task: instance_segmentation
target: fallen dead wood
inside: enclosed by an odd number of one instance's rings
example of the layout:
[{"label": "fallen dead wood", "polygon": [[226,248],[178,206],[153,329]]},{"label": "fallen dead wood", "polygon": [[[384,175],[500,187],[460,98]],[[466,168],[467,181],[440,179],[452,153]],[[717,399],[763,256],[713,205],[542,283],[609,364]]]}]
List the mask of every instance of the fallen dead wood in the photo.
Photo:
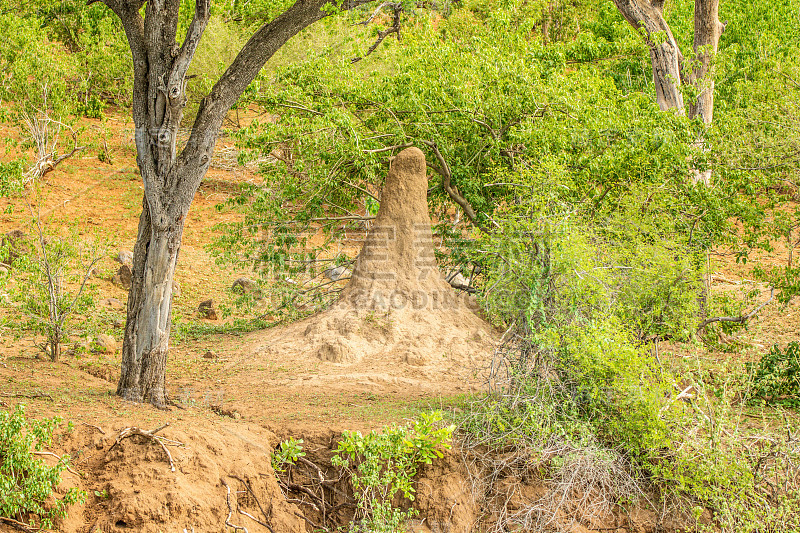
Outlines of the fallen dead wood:
[{"label": "fallen dead wood", "polygon": [[14,528],[27,533],[31,533],[37,531],[41,529],[32,527],[26,524],[7,517],[0,516],[0,522],[5,523]]},{"label": "fallen dead wood", "polygon": [[102,434],[105,435],[106,433],[103,429],[98,426],[86,423],[87,422],[83,422],[82,424],[89,427],[96,429]]},{"label": "fallen dead wood", "polygon": [[175,472],[174,462],[171,454],[167,447],[168,445],[175,446],[185,446],[181,442],[172,440],[156,434],[165,428],[169,426],[169,422],[160,427],[150,431],[145,430],[135,427],[130,427],[123,429],[117,437],[115,442],[108,451],[110,451],[122,441],[123,439],[138,435],[157,442],[162,448],[166,454],[169,462],[171,472]]},{"label": "fallen dead wood", "polygon": [[712,323],[717,322],[740,323],[745,323],[754,316],[762,309],[773,300],[774,294],[774,286],[770,290],[770,298],[749,312],[737,317],[728,317],[720,316],[707,319],[702,322],[697,329],[698,332],[703,331],[705,327]]}]

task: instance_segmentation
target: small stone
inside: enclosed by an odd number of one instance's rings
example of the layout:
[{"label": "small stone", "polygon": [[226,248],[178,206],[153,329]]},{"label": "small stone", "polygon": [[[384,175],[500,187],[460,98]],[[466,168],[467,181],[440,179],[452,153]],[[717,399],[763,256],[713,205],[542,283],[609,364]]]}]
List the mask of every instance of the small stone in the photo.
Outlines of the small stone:
[{"label": "small stone", "polygon": [[349,278],[352,274],[352,270],[343,265],[337,267],[328,269],[323,272],[323,275],[327,278],[333,281],[338,281],[344,278]]},{"label": "small stone", "polygon": [[119,269],[117,273],[112,277],[112,283],[117,286],[126,290],[129,290],[131,287],[132,271],[130,266],[123,264]]},{"label": "small stone", "polygon": [[200,302],[198,309],[200,316],[209,320],[217,320],[218,318],[217,312],[214,308],[214,303],[213,299],[208,299]]},{"label": "small stone", "polygon": [[176,280],[173,280],[172,287],[172,297],[175,298],[180,297],[181,293],[181,287],[180,283]]},{"label": "small stone", "polygon": [[115,339],[109,335],[105,334],[100,334],[94,341],[95,351],[111,354],[115,353],[117,349],[117,343]]},{"label": "small stone", "polygon": [[103,307],[115,310],[121,310],[125,308],[125,307],[122,301],[116,298],[107,298],[100,301],[99,304],[102,308]]},{"label": "small stone", "polygon": [[450,277],[448,281],[450,285],[454,288],[459,289],[467,289],[469,286],[469,280],[460,273],[456,273],[454,276]]},{"label": "small stone", "polygon": [[133,252],[126,250],[120,250],[120,251],[115,259],[123,265],[127,265],[132,268],[133,262]]},{"label": "small stone", "polygon": [[204,359],[216,359],[218,358],[217,354],[216,354],[210,350],[207,350],[203,356]]},{"label": "small stone", "polygon": [[261,292],[258,283],[251,279],[246,277],[241,277],[233,282],[232,287],[232,291],[242,294],[252,294],[260,296]]}]

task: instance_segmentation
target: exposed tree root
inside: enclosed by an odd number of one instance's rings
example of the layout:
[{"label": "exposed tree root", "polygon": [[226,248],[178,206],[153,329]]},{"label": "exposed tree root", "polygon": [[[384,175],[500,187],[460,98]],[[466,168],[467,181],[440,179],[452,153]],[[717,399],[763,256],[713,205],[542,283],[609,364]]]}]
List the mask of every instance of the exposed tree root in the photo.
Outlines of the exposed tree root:
[{"label": "exposed tree root", "polygon": [[0,516],[0,522],[5,523],[16,529],[29,533],[41,530],[39,528],[32,527],[27,524],[15,520],[7,517]]},{"label": "exposed tree root", "polygon": [[166,454],[169,461],[170,471],[175,472],[174,462],[171,454],[166,445],[177,446],[184,446],[184,444],[180,442],[168,439],[162,436],[156,435],[160,431],[169,426],[169,422],[160,427],[150,431],[145,430],[135,427],[131,427],[123,429],[118,436],[115,443],[111,447],[109,451],[119,444],[124,439],[135,435],[139,435],[156,442],[160,445]]},{"label": "exposed tree root", "polygon": [[[257,505],[263,516],[265,521],[263,522],[255,517],[239,508],[238,509],[239,513],[245,515],[261,525],[267,528],[271,533],[275,533],[274,529],[267,523],[268,517],[261,504],[249,484],[244,480],[236,476],[229,476],[232,478],[237,480],[242,483],[245,488]],[[238,507],[238,501],[236,506]]]},{"label": "exposed tree root", "polygon": [[225,526],[232,528],[236,531],[242,530],[246,533],[248,533],[247,527],[242,526],[238,526],[230,522],[233,512],[233,507],[231,501],[231,491],[230,487],[226,481],[221,478],[220,480],[222,484],[226,487],[227,492],[226,497],[226,501],[228,509],[228,514],[225,521]]}]

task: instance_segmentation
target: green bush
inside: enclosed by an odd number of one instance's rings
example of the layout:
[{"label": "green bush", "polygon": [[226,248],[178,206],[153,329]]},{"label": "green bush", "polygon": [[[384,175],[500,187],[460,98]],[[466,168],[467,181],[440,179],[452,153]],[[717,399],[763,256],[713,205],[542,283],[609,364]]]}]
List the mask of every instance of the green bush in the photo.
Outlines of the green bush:
[{"label": "green bush", "polygon": [[286,441],[281,442],[278,449],[272,453],[271,462],[273,469],[276,473],[283,473],[286,469],[286,465],[293,465],[297,462],[298,458],[305,456],[305,454],[302,450],[303,439],[298,439],[291,438]]},{"label": "green bush", "polygon": [[794,341],[787,345],[786,350],[782,350],[775,344],[768,353],[762,356],[758,363],[747,363],[746,368],[752,375],[752,388],[750,392],[750,403],[762,403],[796,408],[800,408],[800,342]]},{"label": "green bush", "polygon": [[413,421],[411,427],[392,426],[379,433],[374,431],[364,436],[359,432],[344,432],[343,437],[332,460],[332,464],[348,469],[358,506],[356,518],[349,531],[361,533],[399,533],[405,531],[404,523],[415,514],[413,510],[404,511],[393,506],[393,500],[398,494],[413,501],[414,497],[413,479],[420,464],[430,464],[435,458],[444,456],[439,448],[450,448],[449,440],[453,431],[453,426],[437,427],[441,419],[440,411],[429,414],[423,413]]},{"label": "green bush", "polygon": [[72,328],[72,322],[76,314],[85,314],[95,305],[89,281],[94,268],[102,256],[98,246],[86,246],[73,239],[68,239],[53,235],[45,235],[38,217],[33,222],[38,232],[34,253],[17,257],[12,265],[22,273],[11,295],[18,305],[17,323],[22,328],[45,336],[46,343],[42,350],[54,361],[59,360],[62,344]]},{"label": "green bush", "polygon": [[54,519],[66,516],[68,506],[75,503],[82,503],[85,499],[85,492],[74,488],[67,489],[62,498],[54,497],[53,492],[60,482],[60,474],[68,467],[69,457],[64,455],[54,466],[50,467],[32,453],[50,444],[53,432],[60,422],[59,418],[25,421],[23,405],[19,405],[11,412],[0,412],[0,515],[28,524],[32,527],[52,528]]}]

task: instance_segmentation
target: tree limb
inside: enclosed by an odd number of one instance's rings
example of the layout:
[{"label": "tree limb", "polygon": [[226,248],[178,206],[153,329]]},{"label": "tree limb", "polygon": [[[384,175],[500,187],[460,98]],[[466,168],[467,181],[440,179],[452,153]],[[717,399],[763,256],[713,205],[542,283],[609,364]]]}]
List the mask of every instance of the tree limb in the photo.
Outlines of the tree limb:
[{"label": "tree limb", "polygon": [[363,22],[364,25],[368,24],[384,6],[391,6],[393,9],[393,18],[392,25],[384,30],[379,31],[376,41],[372,44],[364,56],[355,57],[351,59],[351,64],[355,63],[374,52],[383,40],[389,35],[393,33],[397,33],[398,41],[400,38],[400,16],[403,10],[403,7],[401,3],[385,2],[380,5],[370,18]]},{"label": "tree limb", "polygon": [[[285,42],[305,28],[329,14],[322,9],[330,0],[299,0],[270,22],[261,27],[244,46],[225,72],[216,83],[207,97],[202,100],[192,129],[192,133],[179,159],[179,165],[207,164],[211,157],[218,130],[228,110],[258,74],[263,66]],[[340,7],[343,10],[349,10],[372,0],[344,0]]]},{"label": "tree limb", "polygon": [[184,82],[185,76],[209,19],[210,13],[210,0],[196,0],[195,14],[191,23],[187,30],[185,39],[175,59],[173,70],[170,75],[168,88],[170,97],[173,98],[174,91],[184,92],[179,88]]},{"label": "tree limb", "polygon": [[442,183],[445,190],[449,197],[460,206],[473,225],[486,234],[490,232],[479,223],[476,213],[470,204],[451,183],[451,172],[449,166],[435,143],[427,140],[420,141],[431,148],[439,164],[438,166],[430,164],[428,165],[442,177]]},{"label": "tree limb", "polygon": [[711,323],[718,322],[741,323],[745,323],[759,312],[763,308],[773,300],[774,294],[774,287],[771,287],[769,299],[747,313],[738,317],[715,317],[704,320],[697,329],[698,333]]}]

